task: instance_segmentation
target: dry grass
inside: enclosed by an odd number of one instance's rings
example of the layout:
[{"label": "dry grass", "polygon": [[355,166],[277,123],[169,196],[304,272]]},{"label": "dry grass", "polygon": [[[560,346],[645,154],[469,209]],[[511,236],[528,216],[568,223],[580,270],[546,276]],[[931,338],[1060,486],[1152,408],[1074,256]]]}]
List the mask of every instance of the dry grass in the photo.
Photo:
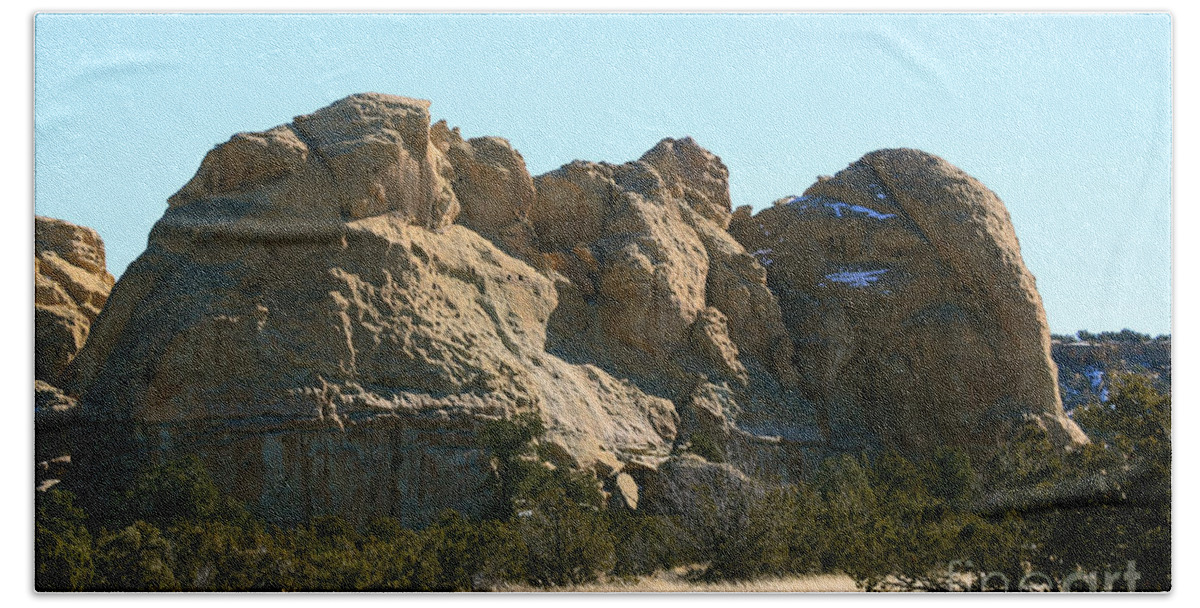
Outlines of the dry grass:
[{"label": "dry grass", "polygon": [[495,590],[502,592],[537,592],[541,591],[599,593],[615,592],[620,593],[644,593],[677,592],[695,593],[724,592],[736,593],[753,592],[780,593],[803,592],[856,592],[861,590],[849,576],[828,574],[784,577],[770,577],[746,581],[699,582],[688,579],[689,568],[677,568],[671,571],[660,571],[651,576],[628,580],[624,579],[603,580],[593,583],[556,588],[540,588],[524,585],[504,585]]}]

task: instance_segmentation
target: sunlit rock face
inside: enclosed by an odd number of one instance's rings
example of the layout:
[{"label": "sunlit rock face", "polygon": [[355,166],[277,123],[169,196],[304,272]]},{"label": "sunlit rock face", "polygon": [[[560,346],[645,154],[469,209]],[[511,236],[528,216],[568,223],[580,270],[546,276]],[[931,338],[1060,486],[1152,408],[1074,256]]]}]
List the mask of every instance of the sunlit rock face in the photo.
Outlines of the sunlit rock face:
[{"label": "sunlit rock face", "polygon": [[86,341],[90,327],[103,307],[115,280],[106,270],[104,243],[94,230],[57,219],[38,216],[35,220],[35,250],[34,254],[35,286],[35,378],[54,384],[58,382],[63,371]]},{"label": "sunlit rock face", "polygon": [[534,413],[548,429],[538,453],[554,465],[594,472],[617,506],[673,509],[699,495],[691,486],[747,477],[781,484],[806,478],[830,452],[891,447],[918,454],[946,444],[993,451],[1024,421],[1040,425],[1062,447],[1086,440],[1060,409],[1042,307],[1002,203],[982,185],[938,158],[911,150],[883,150],[758,214],[731,210],[727,167],[691,138],[662,140],[641,158],[621,164],[576,161],[534,178],[510,143],[497,137],[466,138],[444,123],[430,124],[428,101],[362,93],[262,133],[241,133],[209,152],[193,179],[171,198],[142,255],[125,271],[92,324],[86,344],[60,375],[71,406],[55,405],[88,433],[71,455],[90,483],[178,455],[197,454],[224,490],[277,523],[336,513],[358,523],[383,514],[420,526],[448,507],[479,516],[495,505],[497,483],[481,430],[491,421]]},{"label": "sunlit rock face", "polygon": [[59,388],[64,372],[87,340],[91,326],[104,306],[114,282],[106,267],[104,243],[95,230],[58,219],[36,216],[34,220],[35,338],[34,360],[35,374],[35,444],[36,480],[38,489],[45,490],[60,482],[69,472],[78,412],[77,401]]},{"label": "sunlit rock face", "polygon": [[709,458],[725,458],[748,471],[783,479],[800,479],[807,465],[817,462],[823,447],[812,405],[795,390],[791,343],[776,299],[768,287],[766,269],[725,231],[730,219],[727,169],[718,157],[688,138],[662,140],[638,160],[619,164],[576,161],[535,178],[538,199],[529,213],[540,267],[554,282],[560,301],[548,324],[548,348],[571,361],[592,361],[647,392],[673,401],[681,417],[677,450],[707,446]]},{"label": "sunlit rock face", "polygon": [[736,215],[730,232],[767,267],[769,285],[779,301],[796,349],[796,360],[806,394],[821,404],[821,424],[829,439],[842,447],[880,445],[922,454],[943,445],[993,449],[1026,420],[1045,428],[1059,446],[1087,440],[1062,412],[1044,312],[1033,278],[1024,265],[1010,219],[1001,201],[980,183],[940,158],[913,149],[874,151],[831,178],[822,178],[802,195],[786,197],[751,218],[747,212]]},{"label": "sunlit rock face", "polygon": [[[478,434],[487,421],[534,411],[546,421],[548,450],[561,465],[618,474],[627,461],[653,468],[672,450],[678,416],[671,401],[646,394],[594,365],[569,363],[545,352],[546,326],[558,300],[551,280],[469,228],[453,223],[460,208],[455,192],[487,192],[453,180],[492,175],[479,165],[504,165],[506,144],[475,142],[475,153],[447,155],[448,132],[430,132],[426,101],[371,94],[354,96],[264,133],[240,134],[213,150],[155,227],[145,252],[123,274],[84,348],[68,370],[70,392],[82,396],[82,416],[110,435],[90,446],[92,467],[123,458],[131,467],[185,452],[199,455],[224,489],[275,521],[294,521],[329,512],[361,522],[373,515],[392,515],[418,525],[447,508],[480,515],[494,500],[490,457]],[[483,213],[477,195],[469,200],[473,225],[510,220],[521,213]]]}]

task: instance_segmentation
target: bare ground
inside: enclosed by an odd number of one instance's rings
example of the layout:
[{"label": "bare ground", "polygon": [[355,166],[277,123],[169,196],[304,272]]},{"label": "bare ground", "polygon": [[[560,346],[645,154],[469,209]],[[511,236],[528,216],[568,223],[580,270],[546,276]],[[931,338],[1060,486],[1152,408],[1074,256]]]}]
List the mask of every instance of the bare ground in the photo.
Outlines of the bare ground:
[{"label": "bare ground", "polygon": [[670,571],[659,571],[652,575],[635,579],[609,579],[586,584],[552,588],[541,588],[525,585],[502,585],[494,590],[502,592],[582,592],[586,593],[605,592],[634,593],[682,592],[693,593],[724,592],[738,593],[751,592],[781,593],[802,592],[855,592],[862,591],[851,578],[845,575],[828,574],[782,577],[768,577],[746,581],[701,582],[689,580],[689,568],[677,568]]}]

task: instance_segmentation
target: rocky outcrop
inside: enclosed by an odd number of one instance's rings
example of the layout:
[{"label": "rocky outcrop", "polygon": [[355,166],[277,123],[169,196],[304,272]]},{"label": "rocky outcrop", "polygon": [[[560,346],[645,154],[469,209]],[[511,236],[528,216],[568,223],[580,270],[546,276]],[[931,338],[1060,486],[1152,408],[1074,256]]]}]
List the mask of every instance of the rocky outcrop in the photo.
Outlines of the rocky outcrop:
[{"label": "rocky outcrop", "polygon": [[[798,478],[805,453],[818,435],[811,405],[793,390],[792,348],[776,298],[769,292],[765,268],[723,229],[730,221],[728,172],[719,159],[688,138],[662,141],[639,160],[619,165],[577,161],[535,178],[537,201],[529,215],[542,268],[554,281],[560,304],[549,320],[548,348],[571,361],[590,361],[632,381],[645,391],[674,401],[682,416],[680,444],[720,458],[749,458],[736,464],[757,467],[759,446],[770,451],[791,450],[794,457],[775,459],[774,476]],[[720,393],[723,404],[714,409],[707,385]],[[707,424],[708,412],[720,410],[720,423]]]},{"label": "rocky outcrop", "polygon": [[85,342],[90,328],[103,307],[115,280],[106,270],[103,242],[94,230],[56,219],[38,216],[35,220],[35,378],[54,383]]},{"label": "rocky outcrop", "polygon": [[731,209],[726,166],[689,138],[663,140],[638,160],[618,165],[578,161],[534,178],[510,143],[495,137],[466,138],[443,122],[430,125],[428,101],[364,93],[262,133],[241,133],[211,151],[153,229],[146,250],[124,273],[61,381],[79,405],[60,408],[90,430],[72,465],[102,477],[180,453],[198,454],[224,490],[278,523],[334,512],[358,522],[383,513],[419,525],[449,506],[476,515],[491,508],[497,483],[480,433],[491,420],[534,412],[548,429],[538,452],[552,465],[594,471],[615,506],[679,514],[720,488],[802,479],[830,451],[887,446],[918,452],[945,444],[995,447],[1023,420],[1039,424],[1062,445],[1085,440],[1059,406],[1044,316],[1004,208],[991,192],[940,159],[912,151],[882,151],[757,215]]},{"label": "rocky outcrop", "polygon": [[[722,229],[729,220],[727,171],[717,158],[689,140],[665,140],[637,161],[620,165],[578,161],[536,178],[538,201],[531,214],[536,244],[560,294],[560,305],[551,321],[551,339],[561,335],[559,346],[566,350],[591,349],[585,356],[637,362],[622,371],[637,376],[648,358],[655,362],[648,375],[684,378],[687,365],[703,370],[721,370],[725,378],[744,381],[741,361],[746,358],[778,378],[790,379],[791,346],[777,305],[766,285],[765,269]],[[683,381],[684,387],[667,387],[667,392],[690,391],[695,382]],[[664,374],[672,365],[676,372]]]},{"label": "rocky outcrop", "polygon": [[1062,411],[1044,311],[1031,274],[1025,268],[1009,216],[1000,200],[980,183],[940,158],[911,149],[873,151],[832,178],[822,178],[801,196],[788,197],[756,215],[740,214],[730,230],[766,266],[770,288],[777,295],[796,348],[796,359],[806,393],[822,406],[822,424],[827,436],[847,447],[883,445],[921,453],[942,445],[993,450],[1027,419],[1043,427],[1060,446],[1087,440]]},{"label": "rocky outcrop", "polygon": [[241,133],[208,153],[195,177],[168,201],[173,209],[201,201],[241,204],[225,211],[237,218],[245,238],[303,236],[339,225],[342,221],[388,214],[399,217],[409,224],[431,228],[442,227],[454,221],[460,208],[448,179],[451,165],[430,140],[428,101],[377,94],[354,95],[311,114],[296,117],[294,122],[260,133]]},{"label": "rocky outcrop", "polygon": [[35,483],[38,490],[45,490],[59,483],[68,472],[74,443],[80,439],[74,436],[79,434],[77,426],[79,409],[77,400],[65,394],[59,389],[41,380],[35,380]]},{"label": "rocky outcrop", "polygon": [[131,450],[152,454],[198,452],[223,487],[279,521],[334,511],[356,520],[382,513],[421,523],[449,505],[470,513],[488,507],[491,470],[477,433],[485,421],[528,411],[539,412],[550,430],[546,439],[564,465],[586,468],[603,460],[614,475],[626,461],[654,466],[671,452],[677,417],[673,404],[591,365],[573,365],[545,352],[546,324],[558,301],[552,284],[543,275],[466,227],[451,224],[459,204],[449,180],[473,173],[451,163],[430,138],[426,102],[376,95],[352,97],[264,134],[241,134],[214,150],[155,227],[146,250],[127,270],[70,371],[70,388],[83,396],[82,415],[89,420],[134,429]]},{"label": "rocky outcrop", "polygon": [[532,242],[532,227],[527,217],[536,198],[533,180],[527,171],[523,157],[505,140],[497,137],[482,137],[463,140],[458,128],[450,129],[443,120],[431,128],[431,136],[438,148],[451,163],[450,182],[462,209],[457,221],[490,240],[510,255],[527,260],[533,255]]},{"label": "rocky outcrop", "polygon": [[642,508],[649,512],[673,517],[692,537],[706,544],[730,540],[728,534],[747,530],[752,513],[751,505],[766,494],[766,485],[751,478],[730,464],[712,463],[693,455],[683,455],[671,458],[654,472],[634,471],[641,474]]}]

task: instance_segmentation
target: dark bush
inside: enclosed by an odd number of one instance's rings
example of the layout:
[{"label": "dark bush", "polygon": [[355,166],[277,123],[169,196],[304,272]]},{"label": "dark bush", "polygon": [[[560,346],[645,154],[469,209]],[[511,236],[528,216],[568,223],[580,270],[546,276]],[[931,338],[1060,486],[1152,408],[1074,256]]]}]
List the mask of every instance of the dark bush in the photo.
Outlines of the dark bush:
[{"label": "dark bush", "polygon": [[141,473],[128,491],[126,505],[131,516],[166,528],[177,521],[197,521],[212,519],[221,505],[220,494],[207,471],[196,457],[190,456],[170,461],[162,465],[152,467]]},{"label": "dark bush", "polygon": [[[951,572],[988,573],[987,589],[1014,588],[1030,569],[1046,572],[1058,586],[1074,571],[1098,573],[1098,583],[1115,589],[1166,590],[1171,588],[1170,399],[1142,378],[1116,377],[1109,401],[1079,407],[1074,415],[1093,443],[1068,453],[1054,448],[1033,424],[1026,428],[987,467],[982,479],[965,453],[944,449],[917,461],[891,451],[870,457],[845,454],[825,459],[808,482],[775,489],[734,476],[716,476],[711,483],[685,481],[671,492],[695,497],[670,516],[610,509],[595,475],[552,465],[538,442],[545,430],[533,415],[487,424],[482,434],[492,455],[498,501],[488,519],[472,519],[450,510],[422,530],[408,529],[391,516],[372,519],[359,529],[338,517],[318,517],[292,528],[268,528],[239,505],[221,497],[197,459],[175,460],[145,471],[102,510],[126,519],[89,518],[70,493],[58,489],[37,493],[35,534],[36,582],[38,590],[290,590],[480,590],[518,581],[551,588],[584,583],[605,576],[641,576],[682,565],[703,564],[698,576],[709,580],[844,571],[866,588],[979,589],[981,580],[951,576]],[[997,493],[1067,487],[1104,477],[1106,492],[999,513],[975,510]],[[1122,573],[1132,566],[1139,573],[1134,585]]]},{"label": "dark bush", "polygon": [[112,591],[176,591],[182,589],[173,572],[174,552],[170,541],[162,535],[159,529],[152,524],[139,520],[119,531],[102,535],[97,543],[96,567],[98,578],[97,589]]},{"label": "dark bush", "polygon": [[74,504],[74,494],[53,488],[48,491],[38,493],[36,499],[35,544],[35,586],[40,591],[79,591],[89,588],[95,580],[94,551],[91,535],[85,526],[86,514]]}]

